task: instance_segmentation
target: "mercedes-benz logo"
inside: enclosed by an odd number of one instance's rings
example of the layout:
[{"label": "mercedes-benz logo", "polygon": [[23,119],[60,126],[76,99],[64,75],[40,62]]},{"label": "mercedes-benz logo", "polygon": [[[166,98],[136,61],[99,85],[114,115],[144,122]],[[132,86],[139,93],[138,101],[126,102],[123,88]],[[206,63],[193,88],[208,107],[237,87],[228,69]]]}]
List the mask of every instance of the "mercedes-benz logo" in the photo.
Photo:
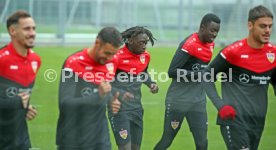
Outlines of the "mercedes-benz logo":
[{"label": "mercedes-benz logo", "polygon": [[18,93],[18,91],[16,87],[10,87],[6,89],[6,93],[7,97],[11,98],[15,97]]},{"label": "mercedes-benz logo", "polygon": [[192,65],[192,70],[195,71],[199,71],[201,67],[200,68],[200,64],[197,63]]},{"label": "mercedes-benz logo", "polygon": [[92,89],[88,87],[83,88],[81,91],[81,95],[84,97],[93,95],[92,94]]},{"label": "mercedes-benz logo", "polygon": [[250,79],[249,75],[245,74],[240,74],[239,77],[239,81],[243,83],[248,83]]}]

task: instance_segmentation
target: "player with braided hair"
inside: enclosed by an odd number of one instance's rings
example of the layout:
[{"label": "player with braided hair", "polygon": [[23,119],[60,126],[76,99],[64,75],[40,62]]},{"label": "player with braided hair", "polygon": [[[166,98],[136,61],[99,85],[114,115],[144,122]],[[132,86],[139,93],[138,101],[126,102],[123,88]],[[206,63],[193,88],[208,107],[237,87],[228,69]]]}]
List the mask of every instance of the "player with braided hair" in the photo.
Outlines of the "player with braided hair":
[{"label": "player with braided hair", "polygon": [[150,31],[144,27],[140,26],[136,26],[128,29],[122,32],[122,37],[125,44],[118,52],[117,55],[119,62],[116,74],[115,80],[112,84],[112,87],[119,89],[124,90],[133,94],[134,98],[128,101],[122,101],[120,111],[116,115],[109,111],[109,118],[111,125],[115,138],[119,150],[139,150],[141,145],[143,130],[143,108],[141,102],[141,87],[143,83],[149,87],[152,93],[158,93],[158,87],[156,83],[152,81],[147,71],[148,65],[150,61],[150,54],[146,50],[146,46],[149,40],[153,46],[155,39]]},{"label": "player with braided hair", "polygon": [[134,26],[136,27],[132,27],[126,30],[122,33],[122,37],[125,43],[129,38],[137,36],[138,34],[145,33],[148,37],[153,47],[154,43],[154,40],[156,40],[153,36],[151,32],[147,29],[141,26]]}]

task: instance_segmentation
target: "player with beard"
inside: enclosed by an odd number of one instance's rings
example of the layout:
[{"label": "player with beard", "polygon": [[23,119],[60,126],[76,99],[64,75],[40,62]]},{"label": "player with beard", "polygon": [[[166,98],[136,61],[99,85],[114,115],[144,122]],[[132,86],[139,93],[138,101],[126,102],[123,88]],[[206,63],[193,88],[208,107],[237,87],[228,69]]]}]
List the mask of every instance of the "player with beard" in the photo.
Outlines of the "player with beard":
[{"label": "player with beard", "polygon": [[35,80],[37,72],[41,64],[40,58],[33,50],[36,33],[36,26],[34,21],[30,14],[24,11],[20,10],[13,13],[7,20],[7,28],[12,41],[9,44],[0,49],[0,119],[0,150],[28,150],[31,146],[26,119],[31,121],[36,116],[37,112],[35,108],[30,103],[30,97]]},{"label": "player with beard", "polygon": [[[276,63],[275,59],[276,49],[269,41],[272,29],[273,21],[273,13],[265,7],[260,5],[249,10],[248,21],[248,29],[249,33],[247,37],[231,44],[223,49],[216,57],[208,67],[206,73],[213,71],[215,76],[220,72],[226,73],[228,77],[232,77],[232,79],[228,78],[226,81],[221,83],[222,91],[222,98],[219,96],[217,91],[213,82],[205,82],[204,87],[208,96],[219,111],[217,120],[217,124],[220,125],[220,129],[228,150],[257,150],[263,132],[267,110],[267,103],[268,97],[267,95],[269,83],[272,83],[275,93],[276,80],[275,71]],[[209,78],[205,81],[210,81]]]},{"label": "player with beard", "polygon": [[116,71],[118,63],[118,59],[115,55],[121,44],[122,38],[120,33],[115,27],[104,27],[98,34],[93,46],[89,48],[84,48],[68,57],[65,62],[62,69],[61,78],[59,88],[59,115],[57,129],[56,142],[58,150],[110,150],[111,146],[107,121],[106,116],[106,106],[108,105],[112,112],[113,113],[118,113],[121,104],[118,100],[119,97],[121,98],[122,93],[116,92],[109,82],[112,81]]}]

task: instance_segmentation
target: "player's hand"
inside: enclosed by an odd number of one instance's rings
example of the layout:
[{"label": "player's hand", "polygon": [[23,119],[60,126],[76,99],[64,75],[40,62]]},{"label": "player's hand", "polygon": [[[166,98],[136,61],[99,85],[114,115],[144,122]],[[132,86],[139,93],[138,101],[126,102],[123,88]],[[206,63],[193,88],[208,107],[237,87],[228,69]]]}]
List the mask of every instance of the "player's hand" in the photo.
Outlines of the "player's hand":
[{"label": "player's hand", "polygon": [[111,91],[111,86],[109,82],[103,81],[102,81],[99,86],[98,88],[100,97],[102,98],[106,97],[104,96]]},{"label": "player's hand", "polygon": [[157,84],[153,83],[150,85],[150,89],[151,93],[156,94],[154,93],[158,93],[159,87],[158,88]]},{"label": "player's hand", "polygon": [[129,100],[134,98],[134,95],[133,94],[129,92],[125,92],[122,98],[122,100],[129,101]]},{"label": "player's hand", "polygon": [[224,105],[226,106],[221,107],[219,111],[219,115],[221,119],[225,120],[226,119],[232,119],[234,120],[236,116],[236,112],[234,108],[233,107],[229,105]]},{"label": "player's hand", "polygon": [[29,120],[29,121],[34,119],[37,115],[37,111],[35,107],[31,105],[29,105],[28,110],[26,115],[26,119]]},{"label": "player's hand", "polygon": [[23,92],[21,93],[19,93],[18,96],[21,97],[23,108],[27,109],[30,97],[31,96],[27,93]]},{"label": "player's hand", "polygon": [[113,114],[117,114],[119,112],[121,105],[120,101],[118,100],[119,94],[119,92],[117,92],[114,96],[110,103],[110,107]]}]

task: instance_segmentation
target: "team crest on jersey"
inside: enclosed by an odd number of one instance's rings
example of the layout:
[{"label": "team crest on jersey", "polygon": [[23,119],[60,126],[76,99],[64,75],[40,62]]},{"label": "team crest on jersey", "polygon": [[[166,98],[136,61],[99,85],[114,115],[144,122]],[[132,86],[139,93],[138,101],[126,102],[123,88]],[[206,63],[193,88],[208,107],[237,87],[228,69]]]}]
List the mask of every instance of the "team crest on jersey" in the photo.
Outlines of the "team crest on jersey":
[{"label": "team crest on jersey", "polygon": [[31,64],[32,68],[35,74],[37,72],[38,64],[38,62],[36,61],[32,61]]},{"label": "team crest on jersey", "polygon": [[270,63],[273,63],[275,60],[275,54],[270,52],[268,53],[266,53],[267,58]]},{"label": "team crest on jersey", "polygon": [[177,129],[179,125],[179,122],[175,121],[171,121],[171,126],[175,131],[176,127]]},{"label": "team crest on jersey", "polygon": [[145,55],[141,55],[140,57],[140,61],[143,65],[145,62]]},{"label": "team crest on jersey", "polygon": [[119,131],[119,134],[121,138],[126,139],[128,135],[128,134],[127,130],[123,130]]},{"label": "team crest on jersey", "polygon": [[107,62],[106,67],[109,72],[110,73],[114,73],[114,64],[112,63],[108,63]]}]

